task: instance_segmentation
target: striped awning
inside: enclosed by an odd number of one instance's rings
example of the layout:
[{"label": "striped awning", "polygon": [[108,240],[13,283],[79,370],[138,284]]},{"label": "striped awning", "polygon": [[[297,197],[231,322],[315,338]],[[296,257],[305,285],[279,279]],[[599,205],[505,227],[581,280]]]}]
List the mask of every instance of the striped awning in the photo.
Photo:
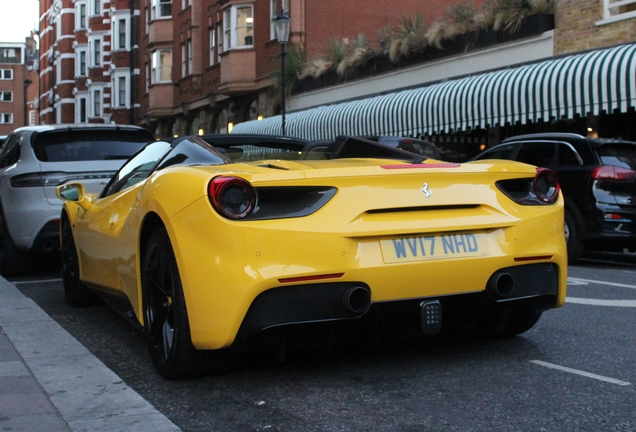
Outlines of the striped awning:
[{"label": "striped awning", "polygon": [[[585,116],[589,113],[596,115],[603,111],[610,113],[616,110],[623,112],[636,105],[636,44],[628,44],[561,57],[545,61],[442,82],[426,86],[358,100],[317,107],[286,114],[286,134],[310,140],[331,139],[339,134],[360,135],[393,135],[410,136],[438,134],[447,132],[500,125],[532,122]],[[236,124],[233,133],[281,134],[281,115],[260,120]]]}]

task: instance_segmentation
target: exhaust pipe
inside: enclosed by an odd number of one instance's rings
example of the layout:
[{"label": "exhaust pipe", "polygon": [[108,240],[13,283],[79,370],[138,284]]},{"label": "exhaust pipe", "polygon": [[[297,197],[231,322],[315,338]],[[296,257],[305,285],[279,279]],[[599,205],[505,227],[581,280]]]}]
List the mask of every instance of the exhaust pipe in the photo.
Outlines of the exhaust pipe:
[{"label": "exhaust pipe", "polygon": [[42,244],[42,250],[47,253],[56,250],[56,241],[53,239],[46,239]]},{"label": "exhaust pipe", "polygon": [[370,292],[368,288],[361,286],[351,286],[344,292],[342,299],[342,304],[347,311],[357,314],[363,314],[369,309],[371,302]]},{"label": "exhaust pipe", "polygon": [[513,293],[515,286],[514,278],[508,273],[502,272],[497,272],[492,275],[487,284],[487,291],[497,299],[503,299],[509,297]]}]

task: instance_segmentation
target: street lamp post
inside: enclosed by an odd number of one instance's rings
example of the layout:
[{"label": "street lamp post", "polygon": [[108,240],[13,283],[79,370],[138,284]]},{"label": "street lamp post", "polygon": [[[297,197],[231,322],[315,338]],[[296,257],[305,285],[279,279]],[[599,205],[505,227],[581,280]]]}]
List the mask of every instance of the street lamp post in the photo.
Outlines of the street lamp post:
[{"label": "street lamp post", "polygon": [[281,5],[281,14],[274,19],[275,29],[278,41],[281,45],[281,90],[282,94],[281,98],[282,128],[282,135],[286,136],[285,127],[285,116],[286,112],[285,105],[285,56],[286,53],[285,48],[286,43],[288,42],[290,29],[290,18],[286,15],[284,10]]}]

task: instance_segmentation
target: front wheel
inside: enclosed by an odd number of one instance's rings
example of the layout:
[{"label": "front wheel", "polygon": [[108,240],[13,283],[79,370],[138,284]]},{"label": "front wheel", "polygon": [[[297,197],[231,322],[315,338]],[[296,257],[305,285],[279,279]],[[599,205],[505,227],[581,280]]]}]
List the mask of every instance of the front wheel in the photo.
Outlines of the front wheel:
[{"label": "front wheel", "polygon": [[63,286],[66,300],[69,305],[73,307],[81,307],[99,304],[101,301],[98,296],[88,289],[81,281],[79,277],[79,261],[70,221],[65,218],[62,223],[61,243],[60,248],[61,253]]},{"label": "front wheel", "polygon": [[149,239],[142,265],[142,277],[144,328],[151,358],[160,375],[169,379],[180,379],[204,375],[208,373],[207,351],[199,351],[192,345],[186,306],[179,273],[171,244],[166,230],[162,228],[155,231]]}]

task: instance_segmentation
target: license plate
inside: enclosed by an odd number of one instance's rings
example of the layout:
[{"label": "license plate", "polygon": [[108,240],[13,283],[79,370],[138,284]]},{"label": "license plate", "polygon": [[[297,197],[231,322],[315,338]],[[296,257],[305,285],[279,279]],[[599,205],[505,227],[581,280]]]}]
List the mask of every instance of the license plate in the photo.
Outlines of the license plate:
[{"label": "license plate", "polygon": [[458,233],[456,234],[447,234],[393,238],[380,240],[384,263],[390,263],[447,259],[489,256],[488,235],[484,233]]}]

